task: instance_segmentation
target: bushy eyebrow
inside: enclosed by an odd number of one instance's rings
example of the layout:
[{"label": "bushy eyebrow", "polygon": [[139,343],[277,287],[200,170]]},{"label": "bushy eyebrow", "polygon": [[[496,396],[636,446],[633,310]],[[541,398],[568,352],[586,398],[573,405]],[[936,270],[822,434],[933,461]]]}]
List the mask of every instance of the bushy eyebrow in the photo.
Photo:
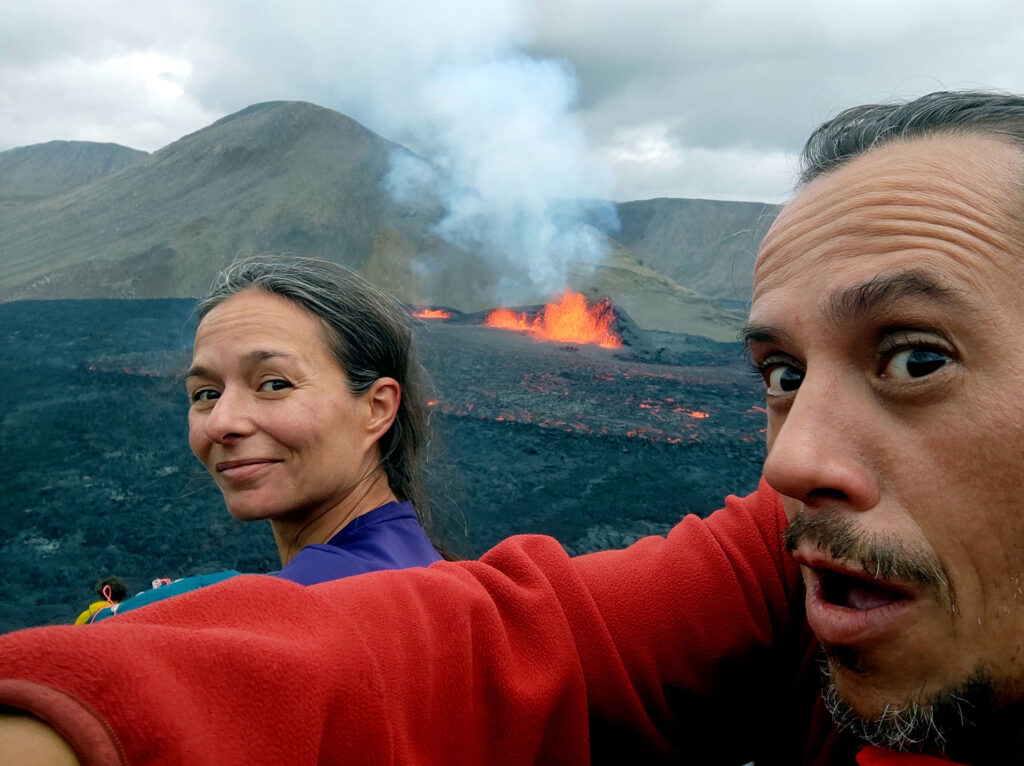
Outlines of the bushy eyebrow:
[{"label": "bushy eyebrow", "polygon": [[[269,359],[280,358],[294,358],[293,354],[281,351],[258,350],[246,353],[242,359],[245,364],[255,364]],[[211,374],[208,368],[198,365],[193,365],[188,371],[185,376],[186,380],[197,377],[210,377]]]},{"label": "bushy eyebrow", "polygon": [[749,351],[749,347],[754,343],[779,344],[782,337],[787,334],[771,326],[754,323],[747,323],[739,332],[737,338],[738,342],[743,345],[744,349]]},{"label": "bushy eyebrow", "polygon": [[825,313],[832,322],[841,323],[857,321],[876,312],[883,306],[908,298],[923,298],[962,311],[977,311],[977,304],[962,290],[943,282],[930,273],[913,270],[888,274],[881,274],[863,283],[851,286],[827,298],[825,302]]},{"label": "bushy eyebrow", "polygon": [[[830,322],[837,324],[861,321],[884,307],[905,299],[926,299],[960,312],[976,312],[980,310],[979,304],[970,298],[965,291],[945,283],[930,273],[918,270],[909,270],[893,273],[881,274],[865,282],[848,287],[824,299],[824,312]],[[783,342],[788,335],[779,328],[764,324],[748,322],[738,335],[738,339],[748,351],[752,344],[759,343],[776,345]]]}]

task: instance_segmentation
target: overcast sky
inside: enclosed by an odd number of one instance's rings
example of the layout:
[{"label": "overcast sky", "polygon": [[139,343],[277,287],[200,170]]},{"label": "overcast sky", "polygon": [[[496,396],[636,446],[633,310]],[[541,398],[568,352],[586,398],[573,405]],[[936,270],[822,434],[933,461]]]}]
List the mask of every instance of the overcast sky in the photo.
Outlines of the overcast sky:
[{"label": "overcast sky", "polygon": [[[55,139],[111,141],[151,151],[255,101],[303,99],[346,113],[382,135],[433,155],[456,142],[481,142],[513,159],[539,145],[553,159],[565,141],[584,182],[569,188],[626,200],[663,196],[782,201],[792,183],[794,157],[811,127],[847,106],[952,88],[987,87],[1024,92],[1024,4],[1018,0],[638,0],[312,0],[178,0],[172,4],[153,0],[0,0],[0,150]],[[519,135],[519,144],[500,143],[499,136]],[[502,172],[518,172],[505,161]]]}]

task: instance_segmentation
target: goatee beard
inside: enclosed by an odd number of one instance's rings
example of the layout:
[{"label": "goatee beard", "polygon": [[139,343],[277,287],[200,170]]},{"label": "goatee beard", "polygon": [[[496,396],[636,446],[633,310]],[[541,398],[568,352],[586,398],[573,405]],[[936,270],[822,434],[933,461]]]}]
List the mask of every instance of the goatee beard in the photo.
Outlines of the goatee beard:
[{"label": "goatee beard", "polygon": [[992,679],[985,673],[978,671],[961,684],[939,691],[926,700],[908,700],[899,705],[888,705],[881,714],[873,718],[862,717],[838,692],[829,662],[823,662],[824,683],[823,700],[839,731],[848,731],[866,743],[890,750],[934,754],[973,764],[1006,763],[1020,750],[1019,724],[1008,719],[1017,718],[1011,711],[997,709]]}]

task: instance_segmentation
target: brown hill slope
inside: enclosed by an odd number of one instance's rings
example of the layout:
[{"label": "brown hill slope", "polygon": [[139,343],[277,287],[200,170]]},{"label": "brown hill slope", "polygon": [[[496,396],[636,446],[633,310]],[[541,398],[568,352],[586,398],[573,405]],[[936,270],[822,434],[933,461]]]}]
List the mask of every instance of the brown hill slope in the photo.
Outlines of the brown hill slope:
[{"label": "brown hill slope", "polygon": [[[493,287],[501,276],[485,258],[441,240],[431,229],[445,214],[440,202],[427,194],[410,203],[397,203],[382,186],[394,153],[409,152],[337,112],[301,102],[272,102],[254,105],[187,136],[117,172],[35,201],[0,209],[0,301],[34,298],[137,298],[194,297],[204,293],[216,270],[237,256],[259,252],[288,252],[323,257],[355,268],[407,302],[447,305],[472,312],[496,306]],[[646,328],[705,335],[722,341],[734,338],[742,316],[720,308],[716,301],[681,286],[648,254],[641,264],[629,249],[612,244],[607,262],[592,271],[579,269],[569,275],[571,287],[591,295],[608,294]],[[538,290],[521,302],[538,304],[553,297]],[[638,244],[656,240],[649,227],[647,238],[637,237]]]},{"label": "brown hill slope", "polygon": [[681,285],[637,259],[631,251],[621,246],[614,246],[606,261],[590,274],[572,274],[574,282],[583,285],[582,290],[591,299],[608,294],[641,328],[703,336],[723,342],[734,342],[745,318],[745,313],[723,308],[718,300],[698,293]]},{"label": "brown hill slope", "polygon": [[688,199],[659,198],[622,203],[617,206],[622,228],[616,238],[646,264],[680,284],[705,295],[746,303],[751,293],[754,258],[761,240],[778,212],[779,206],[762,203]]},{"label": "brown hill slope", "polygon": [[121,173],[34,203],[0,213],[0,295],[3,299],[77,297],[168,297],[201,295],[218,267],[241,254],[267,251],[292,251],[327,257],[357,268],[370,256],[376,231],[388,223],[400,236],[412,228],[380,185],[391,151],[402,150],[343,115],[305,103],[277,102],[255,105],[175,142]]},{"label": "brown hill slope", "polygon": [[81,141],[51,141],[46,143],[11,149],[0,153],[0,208],[18,205],[65,192],[144,160],[148,153],[111,143],[100,143]]}]

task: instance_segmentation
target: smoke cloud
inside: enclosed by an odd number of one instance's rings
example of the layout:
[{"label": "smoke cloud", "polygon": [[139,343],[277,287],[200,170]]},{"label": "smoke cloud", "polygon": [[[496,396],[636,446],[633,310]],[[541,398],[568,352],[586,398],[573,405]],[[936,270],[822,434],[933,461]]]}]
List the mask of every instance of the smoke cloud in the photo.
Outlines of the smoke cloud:
[{"label": "smoke cloud", "polygon": [[423,160],[396,151],[386,185],[397,200],[410,203],[427,192],[441,200],[446,212],[435,228],[436,233],[457,247],[486,258],[499,278],[491,287],[496,302],[515,303],[563,290],[570,270],[585,270],[599,263],[607,254],[607,242],[593,222],[606,230],[616,228],[612,173],[591,156],[582,130],[569,113],[576,99],[576,77],[565,62],[534,59],[520,53],[500,58],[441,65],[424,77],[417,94],[417,121],[409,126]]},{"label": "smoke cloud", "polygon": [[[578,77],[567,61],[527,53],[538,37],[539,10],[534,0],[439,0],[429,3],[389,0],[369,4],[350,0],[318,4],[304,16],[295,5],[264,4],[255,16],[234,0],[203,11],[213,28],[203,38],[224,40],[224,48],[206,53],[219,59],[195,67],[195,89],[204,103],[266,100],[278,84],[289,99],[301,98],[339,110],[416,153],[420,159],[396,151],[386,185],[396,200],[413,202],[428,195],[444,208],[435,233],[489,264],[487,277],[465,277],[482,300],[517,303],[556,293],[565,287],[569,270],[584,271],[605,258],[607,246],[601,232],[581,220],[581,216],[605,230],[617,229],[612,172],[588,147],[583,128],[574,112],[578,97]],[[424,254],[414,267],[433,277],[449,262]],[[205,79],[205,72],[218,72],[216,79]]]},{"label": "smoke cloud", "polygon": [[[607,226],[615,223],[613,206],[580,201],[614,199],[611,173],[597,162],[572,111],[577,105],[577,76],[569,64],[555,56],[527,53],[539,41],[541,12],[536,0],[436,0],[426,3],[403,0],[312,0],[302,3],[182,0],[174,4],[132,6],[129,12],[116,0],[95,0],[87,13],[62,0],[43,0],[20,9],[11,20],[12,32],[0,32],[6,56],[0,64],[0,96],[18,94],[0,122],[0,144],[16,145],[17,120],[28,119],[33,92],[40,95],[30,143],[55,138],[118,140],[149,151],[252,103],[278,99],[303,100],[337,110],[419,154],[424,163],[402,158],[393,165],[387,184],[398,199],[427,190],[445,206],[436,234],[490,261],[504,297],[560,290],[569,266],[597,263],[605,251],[601,234],[579,221],[579,214],[597,215]],[[82,114],[82,102],[97,117],[69,134],[70,113]],[[39,128],[38,113],[48,114],[46,129]],[[115,97],[133,106],[116,106]],[[75,95],[61,97],[60,87]],[[426,258],[423,268],[437,267]]]}]

